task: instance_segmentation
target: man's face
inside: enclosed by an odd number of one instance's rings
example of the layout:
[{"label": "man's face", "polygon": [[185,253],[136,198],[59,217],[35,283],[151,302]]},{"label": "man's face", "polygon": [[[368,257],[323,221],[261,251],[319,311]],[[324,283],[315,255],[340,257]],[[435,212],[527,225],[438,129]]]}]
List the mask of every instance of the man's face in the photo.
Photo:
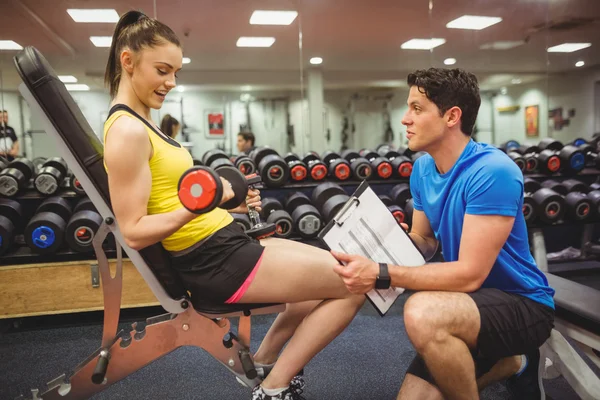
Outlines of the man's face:
[{"label": "man's face", "polygon": [[249,140],[244,140],[244,138],[240,135],[238,135],[237,138],[237,146],[239,153],[247,151],[251,146]]},{"label": "man's face", "polygon": [[413,151],[427,151],[437,144],[443,137],[447,125],[444,117],[440,115],[440,110],[425,94],[420,92],[418,86],[412,86],[410,90],[407,102],[408,109],[402,120],[402,124],[407,127],[407,131],[408,147]]}]

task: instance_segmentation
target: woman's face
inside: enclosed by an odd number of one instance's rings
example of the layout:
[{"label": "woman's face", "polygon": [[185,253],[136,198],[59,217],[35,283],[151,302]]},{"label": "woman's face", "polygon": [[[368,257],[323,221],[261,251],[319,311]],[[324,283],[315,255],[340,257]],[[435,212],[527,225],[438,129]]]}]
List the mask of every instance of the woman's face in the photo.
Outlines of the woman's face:
[{"label": "woman's face", "polygon": [[182,49],[171,43],[166,43],[154,47],[146,48],[135,54],[129,52],[129,57],[126,56],[127,50],[124,51],[122,57],[122,63],[124,70],[128,72],[130,76],[132,87],[137,96],[143,104],[150,108],[157,109],[161,108],[167,94],[171,90],[176,86],[176,74],[182,67]]}]

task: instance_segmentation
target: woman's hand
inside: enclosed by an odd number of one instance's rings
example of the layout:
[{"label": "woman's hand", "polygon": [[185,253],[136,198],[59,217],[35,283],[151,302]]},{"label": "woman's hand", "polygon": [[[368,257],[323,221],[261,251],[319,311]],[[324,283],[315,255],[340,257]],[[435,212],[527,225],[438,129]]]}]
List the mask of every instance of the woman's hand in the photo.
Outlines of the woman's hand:
[{"label": "woman's hand", "polygon": [[224,178],[220,177],[223,187],[223,193],[221,201],[219,204],[220,205],[234,198],[235,196],[231,183]]},{"label": "woman's hand", "polygon": [[255,210],[259,212],[262,210],[261,206],[262,204],[260,195],[260,191],[255,189],[249,189],[247,197],[246,202],[242,204],[234,209],[228,211],[231,213],[248,213],[248,206],[253,206]]}]

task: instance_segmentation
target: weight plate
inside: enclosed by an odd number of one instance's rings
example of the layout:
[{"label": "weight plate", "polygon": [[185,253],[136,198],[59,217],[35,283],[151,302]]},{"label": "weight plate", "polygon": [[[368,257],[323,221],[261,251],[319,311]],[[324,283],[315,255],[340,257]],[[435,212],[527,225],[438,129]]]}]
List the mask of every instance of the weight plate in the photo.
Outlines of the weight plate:
[{"label": "weight plate", "polygon": [[250,156],[259,169],[260,171],[260,167],[259,165],[263,159],[267,156],[272,155],[278,156],[278,154],[274,149],[267,147],[261,147],[254,150],[250,153]]},{"label": "weight plate", "polygon": [[45,161],[42,167],[52,167],[59,171],[60,175],[60,179],[67,175],[68,167],[66,161],[60,157],[53,157]]},{"label": "weight plate", "polygon": [[216,170],[217,174],[227,180],[231,185],[234,193],[234,197],[218,207],[228,210],[238,207],[245,202],[248,192],[248,187],[245,176],[235,167],[223,167]]},{"label": "weight plate", "polygon": [[87,197],[85,197],[80,200],[75,206],[73,210],[73,214],[77,213],[77,212],[86,210],[87,211],[92,211],[97,213],[98,212],[91,200]]},{"label": "weight plate", "polygon": [[180,178],[178,185],[178,194],[180,201],[185,208],[192,212],[199,214],[205,213],[211,211],[219,205],[223,195],[223,187],[222,182],[215,171],[203,166],[196,166],[187,170]]},{"label": "weight plate", "polygon": [[31,178],[35,167],[33,163],[29,159],[22,157],[16,159],[9,163],[8,168],[13,168],[17,169],[23,173],[25,182],[26,184]]},{"label": "weight plate", "polygon": [[260,162],[257,163],[260,176],[267,187],[281,187],[289,180],[289,168],[286,162],[279,156],[275,154],[268,154],[262,158]]},{"label": "weight plate", "polygon": [[251,224],[249,218],[247,214],[235,213],[230,213],[233,218],[235,223],[241,227],[244,232],[245,232],[251,228]]},{"label": "weight plate", "polygon": [[402,183],[394,186],[390,191],[390,195],[396,205],[403,207],[411,196],[410,188],[407,183]]},{"label": "weight plate", "polygon": [[320,215],[315,207],[311,205],[301,205],[292,212],[292,219],[294,222],[294,230],[302,237],[307,239],[316,237],[321,228],[321,224]]},{"label": "weight plate", "polygon": [[261,203],[262,213],[263,217],[266,218],[273,212],[277,210],[283,210],[283,206],[280,201],[272,197],[262,199]]},{"label": "weight plate", "polygon": [[25,241],[28,247],[34,252],[38,254],[52,254],[59,250],[62,245],[66,226],[66,222],[58,215],[50,212],[39,212],[29,222],[26,227],[24,233]]},{"label": "weight plate", "polygon": [[53,167],[49,166],[45,166],[40,170],[38,174],[34,180],[34,186],[39,193],[46,196],[55,194],[58,191],[60,182],[62,181],[61,176],[58,170]]},{"label": "weight plate", "polygon": [[266,221],[275,225],[275,232],[274,236],[281,238],[288,238],[292,235],[293,231],[293,222],[292,218],[289,213],[283,210],[276,210],[269,215]]},{"label": "weight plate", "polygon": [[0,198],[0,216],[3,216],[12,222],[12,223],[19,231],[23,222],[22,215],[22,207],[20,203],[16,201],[9,199]]},{"label": "weight plate", "polygon": [[25,178],[21,171],[13,168],[5,168],[0,174],[0,195],[8,197],[14,196],[18,193],[20,189],[24,187],[26,183]]},{"label": "weight plate", "polygon": [[311,201],[307,195],[301,192],[294,192],[286,198],[285,203],[285,208],[291,215],[295,209],[302,205],[310,205]]},{"label": "weight plate", "polygon": [[95,235],[102,223],[102,217],[94,211],[82,210],[73,214],[66,227],[65,232],[65,240],[71,250],[78,252],[89,252],[93,250],[93,240]]},{"label": "weight plate", "polygon": [[48,198],[41,203],[36,210],[36,214],[38,213],[49,212],[55,214],[64,220],[65,222],[68,221],[72,213],[72,209],[70,205],[64,198],[57,196],[52,197]]},{"label": "weight plate", "polygon": [[202,157],[202,162],[205,166],[209,166],[216,160],[220,158],[223,158],[228,159],[228,157],[226,153],[219,149],[213,149],[205,152]]},{"label": "weight plate", "polygon": [[326,222],[330,222],[345,204],[350,198],[347,194],[337,194],[327,199],[323,205],[322,210],[322,215]]},{"label": "weight plate", "polygon": [[14,225],[10,219],[0,214],[0,256],[6,253],[10,248],[13,242],[15,229]]},{"label": "weight plate", "polygon": [[322,210],[324,204],[327,200],[335,195],[342,194],[346,194],[345,190],[339,185],[335,183],[331,182],[325,182],[327,183],[322,183],[316,186],[311,195],[311,200],[313,205],[317,206],[317,209]]}]

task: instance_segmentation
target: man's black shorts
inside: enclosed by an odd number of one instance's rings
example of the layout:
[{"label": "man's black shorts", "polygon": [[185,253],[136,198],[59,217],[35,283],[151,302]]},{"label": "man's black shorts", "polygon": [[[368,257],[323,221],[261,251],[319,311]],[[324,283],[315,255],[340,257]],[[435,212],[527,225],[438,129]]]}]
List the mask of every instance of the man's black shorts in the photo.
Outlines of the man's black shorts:
[{"label": "man's black shorts", "polygon": [[[508,293],[495,289],[485,288],[472,293],[467,293],[475,302],[480,313],[481,326],[477,341],[477,348],[472,351],[477,367],[478,377],[486,372],[497,361],[506,357],[528,353],[538,348],[547,340],[554,326],[554,310],[547,306],[522,296]],[[417,354],[406,372],[432,383],[434,382],[422,358]]]}]

